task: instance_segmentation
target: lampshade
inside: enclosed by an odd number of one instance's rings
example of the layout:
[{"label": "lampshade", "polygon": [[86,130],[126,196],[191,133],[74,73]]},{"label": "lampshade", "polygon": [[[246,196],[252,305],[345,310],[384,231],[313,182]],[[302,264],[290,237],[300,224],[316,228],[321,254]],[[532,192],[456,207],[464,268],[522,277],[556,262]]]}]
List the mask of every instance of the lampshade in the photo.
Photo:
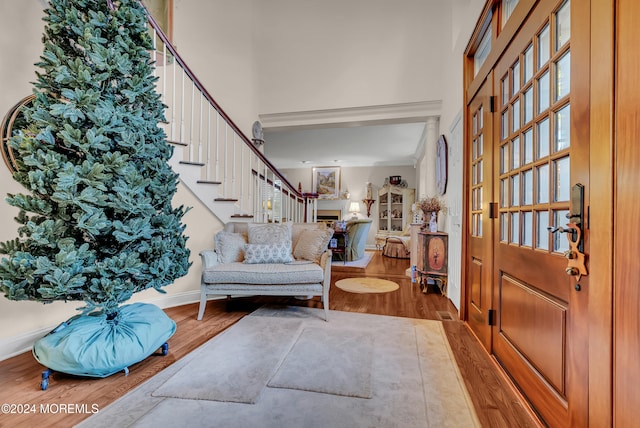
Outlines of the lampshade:
[{"label": "lampshade", "polygon": [[360,212],[360,206],[359,202],[355,201],[354,202],[350,202],[349,211],[350,212],[356,217],[356,214]]}]

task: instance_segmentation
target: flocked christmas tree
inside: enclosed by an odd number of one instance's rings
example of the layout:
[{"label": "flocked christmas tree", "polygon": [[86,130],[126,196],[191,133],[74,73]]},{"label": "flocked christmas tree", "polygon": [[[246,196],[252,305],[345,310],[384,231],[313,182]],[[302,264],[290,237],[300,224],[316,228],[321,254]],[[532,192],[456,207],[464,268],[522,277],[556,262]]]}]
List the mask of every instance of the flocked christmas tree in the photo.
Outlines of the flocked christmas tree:
[{"label": "flocked christmas tree", "polygon": [[85,301],[84,314],[96,310],[114,317],[120,305],[137,292],[151,288],[163,292],[162,288],[188,272],[189,258],[182,218],[187,209],[172,207],[171,200],[176,191],[177,177],[167,162],[173,152],[159,123],[164,120],[164,107],[156,91],[149,51],[152,47],[144,8],[135,0],[51,0],[45,17],[44,52],[39,63],[32,106],[24,113],[27,125],[10,142],[16,156],[18,170],[13,177],[27,189],[24,194],[9,195],[7,202],[18,208],[19,237],[2,245],[0,250],[5,256],[0,265],[0,289],[11,300],[60,301]]}]

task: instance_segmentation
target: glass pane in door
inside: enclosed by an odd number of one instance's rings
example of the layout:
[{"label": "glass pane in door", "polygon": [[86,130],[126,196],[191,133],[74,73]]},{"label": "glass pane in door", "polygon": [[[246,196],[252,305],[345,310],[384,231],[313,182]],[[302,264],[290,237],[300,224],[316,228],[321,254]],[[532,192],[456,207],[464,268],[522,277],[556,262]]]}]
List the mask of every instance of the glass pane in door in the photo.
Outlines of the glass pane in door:
[{"label": "glass pane in door", "polygon": [[513,65],[512,70],[512,93],[515,94],[519,92],[521,83],[520,72],[520,64],[521,63],[517,62]]},{"label": "glass pane in door", "polygon": [[501,221],[500,236],[500,240],[504,242],[508,241],[509,226],[508,217],[508,213],[502,213],[500,217]]},{"label": "glass pane in door", "polygon": [[523,133],[523,166],[533,162],[534,157],[533,156],[534,151],[533,148],[533,131],[530,127],[528,130]]},{"label": "glass pane in door", "polygon": [[522,173],[523,202],[522,200],[523,205],[529,205],[533,204],[533,172],[530,168]]},{"label": "glass pane in door", "polygon": [[539,114],[549,108],[550,104],[550,90],[549,86],[550,84],[549,73],[548,71],[541,75],[538,79],[538,100],[537,113]]},{"label": "glass pane in door", "polygon": [[512,103],[512,127],[511,132],[515,132],[519,129],[521,125],[520,118],[520,100],[518,99]]},{"label": "glass pane in door", "polygon": [[524,53],[523,58],[524,75],[524,79],[525,85],[533,77],[534,69],[534,62],[533,57],[534,57],[533,53],[534,53],[532,44]]},{"label": "glass pane in door", "polygon": [[501,173],[505,173],[509,171],[509,146],[507,145],[503,145],[500,149],[500,171]]},{"label": "glass pane in door", "polygon": [[511,169],[517,169],[520,165],[520,142],[519,138],[515,138],[511,143],[512,150],[511,151]]},{"label": "glass pane in door", "polygon": [[520,184],[519,175],[517,174],[511,177],[511,192],[512,190],[511,206],[519,206],[520,204]]},{"label": "glass pane in door", "polygon": [[555,101],[556,101],[569,94],[570,86],[570,52],[568,52],[555,62],[555,83],[556,87],[555,96]]},{"label": "glass pane in door", "polygon": [[537,154],[536,159],[543,159],[549,155],[549,120],[550,119],[546,118],[537,124]]},{"label": "glass pane in door", "polygon": [[510,97],[509,84],[509,83],[508,75],[501,80],[502,106],[507,105]]},{"label": "glass pane in door", "polygon": [[533,243],[533,214],[530,210],[522,213],[522,245],[526,246],[531,247]]},{"label": "glass pane in door", "polygon": [[558,111],[555,115],[554,149],[557,152],[569,147],[570,143],[570,106],[566,105],[565,107]]},{"label": "glass pane in door", "polygon": [[554,199],[556,202],[565,201],[569,201],[570,197],[570,160],[568,156],[554,161]]},{"label": "glass pane in door", "polygon": [[[553,251],[555,252],[562,253],[570,249],[569,244],[567,236],[565,233],[552,233],[553,239]],[[570,212],[567,210],[555,210],[554,213],[554,223],[555,225],[564,227],[568,222],[567,215]]]},{"label": "glass pane in door", "polygon": [[501,118],[501,137],[502,139],[506,138],[509,134],[509,119],[508,121],[509,116],[508,112],[510,111],[506,110],[502,113]]},{"label": "glass pane in door", "polygon": [[500,183],[500,200],[501,202],[500,206],[503,207],[508,207],[508,200],[509,190],[508,181],[507,179],[503,179]]},{"label": "glass pane in door", "polygon": [[537,173],[537,203],[549,203],[549,164],[544,164],[536,169]]},{"label": "glass pane in door", "polygon": [[550,32],[549,27],[547,24],[539,34],[537,38],[538,46],[538,69],[540,69],[549,61],[550,57]]},{"label": "glass pane in door", "polygon": [[513,212],[510,217],[511,223],[511,238],[510,242],[514,244],[518,244],[520,243],[519,228],[519,217],[520,213],[518,212]]},{"label": "glass pane in door", "polygon": [[536,217],[536,248],[544,250],[549,250],[549,233],[547,228],[549,227],[549,215],[548,211],[538,211]]},{"label": "glass pane in door", "polygon": [[560,50],[568,41],[570,37],[571,26],[570,13],[570,5],[568,0],[563,5],[557,12],[555,17],[556,25],[556,38],[555,49]]},{"label": "glass pane in door", "polygon": [[533,118],[533,87],[531,86],[528,90],[524,92],[523,96],[524,100],[523,119],[523,124],[528,124]]}]

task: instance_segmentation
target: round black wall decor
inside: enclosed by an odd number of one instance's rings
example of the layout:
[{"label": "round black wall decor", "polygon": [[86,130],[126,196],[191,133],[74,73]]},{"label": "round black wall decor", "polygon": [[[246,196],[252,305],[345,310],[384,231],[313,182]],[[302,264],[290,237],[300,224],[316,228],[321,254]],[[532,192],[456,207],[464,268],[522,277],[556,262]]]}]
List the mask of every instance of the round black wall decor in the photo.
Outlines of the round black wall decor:
[{"label": "round black wall decor", "polygon": [[437,141],[436,162],[435,168],[437,191],[439,195],[444,195],[446,191],[447,181],[447,144],[444,135],[441,135]]}]

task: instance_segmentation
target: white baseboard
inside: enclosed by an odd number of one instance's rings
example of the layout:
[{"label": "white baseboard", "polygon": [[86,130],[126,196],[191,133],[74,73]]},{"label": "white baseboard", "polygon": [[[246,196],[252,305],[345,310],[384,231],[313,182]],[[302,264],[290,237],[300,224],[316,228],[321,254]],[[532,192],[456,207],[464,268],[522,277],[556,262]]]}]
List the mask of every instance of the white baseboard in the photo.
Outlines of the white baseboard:
[{"label": "white baseboard", "polygon": [[[27,332],[11,337],[0,339],[0,361],[4,360],[31,350],[35,342],[57,327],[59,323],[44,328]],[[200,298],[200,290],[183,293],[164,295],[154,299],[145,300],[144,303],[151,303],[163,309],[192,303],[199,302]],[[197,315],[197,311],[194,311],[194,319]]]},{"label": "white baseboard", "polygon": [[54,324],[53,326],[24,333],[14,336],[8,338],[0,339],[0,361],[4,360],[31,350],[35,341],[41,338],[56,327]]}]

